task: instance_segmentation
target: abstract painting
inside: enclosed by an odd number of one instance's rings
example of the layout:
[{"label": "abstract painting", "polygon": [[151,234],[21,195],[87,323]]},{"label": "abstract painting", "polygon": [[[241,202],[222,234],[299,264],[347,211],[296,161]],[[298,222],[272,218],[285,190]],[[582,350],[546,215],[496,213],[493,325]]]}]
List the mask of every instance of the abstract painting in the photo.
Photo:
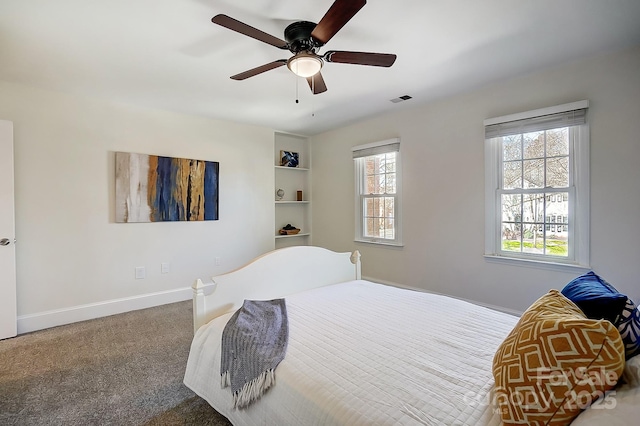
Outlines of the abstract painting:
[{"label": "abstract painting", "polygon": [[290,167],[298,167],[299,165],[299,154],[296,152],[286,151],[282,150],[280,151],[281,157],[281,166]]},{"label": "abstract painting", "polygon": [[122,152],[116,152],[115,160],[116,168],[116,222],[146,222],[218,220],[219,178],[219,163],[215,162]]}]

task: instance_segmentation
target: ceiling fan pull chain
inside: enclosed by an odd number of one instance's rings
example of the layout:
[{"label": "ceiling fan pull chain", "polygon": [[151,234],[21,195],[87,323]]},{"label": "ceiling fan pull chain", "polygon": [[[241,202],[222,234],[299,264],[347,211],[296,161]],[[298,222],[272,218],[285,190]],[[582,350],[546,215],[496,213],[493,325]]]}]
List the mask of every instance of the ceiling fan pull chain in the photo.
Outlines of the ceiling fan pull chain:
[{"label": "ceiling fan pull chain", "polygon": [[296,76],[295,78],[295,83],[296,95],[296,99],[295,101],[297,105],[299,102],[298,88],[299,86],[299,80]]}]

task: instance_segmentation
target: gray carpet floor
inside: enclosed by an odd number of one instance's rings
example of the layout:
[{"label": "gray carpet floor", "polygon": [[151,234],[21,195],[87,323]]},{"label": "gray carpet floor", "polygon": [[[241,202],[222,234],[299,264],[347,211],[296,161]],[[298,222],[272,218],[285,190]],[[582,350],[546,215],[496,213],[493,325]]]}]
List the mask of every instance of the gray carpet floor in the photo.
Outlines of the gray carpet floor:
[{"label": "gray carpet floor", "polygon": [[203,425],[226,426],[231,424],[182,383],[192,336],[191,301],[186,301],[48,329],[0,341],[0,425]]}]

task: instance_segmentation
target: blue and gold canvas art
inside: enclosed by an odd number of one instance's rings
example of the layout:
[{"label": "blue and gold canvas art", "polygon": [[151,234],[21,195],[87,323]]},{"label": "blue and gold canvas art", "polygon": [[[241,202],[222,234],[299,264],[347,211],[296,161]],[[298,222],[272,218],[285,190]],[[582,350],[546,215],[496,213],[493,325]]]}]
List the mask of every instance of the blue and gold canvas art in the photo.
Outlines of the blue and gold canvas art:
[{"label": "blue and gold canvas art", "polygon": [[115,152],[116,173],[116,222],[145,222],[218,220],[219,184],[219,163],[217,162],[121,152]]}]

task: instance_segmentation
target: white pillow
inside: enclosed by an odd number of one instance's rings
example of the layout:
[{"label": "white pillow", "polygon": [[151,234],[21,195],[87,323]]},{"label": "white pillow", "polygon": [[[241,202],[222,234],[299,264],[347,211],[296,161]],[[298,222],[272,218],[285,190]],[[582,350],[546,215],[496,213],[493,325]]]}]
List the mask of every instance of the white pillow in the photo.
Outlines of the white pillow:
[{"label": "white pillow", "polygon": [[571,424],[571,426],[626,426],[637,424],[640,416],[640,355],[637,355],[627,360],[622,377],[626,383],[599,399],[596,403],[585,410]]},{"label": "white pillow", "polygon": [[636,387],[640,386],[640,355],[636,355],[628,360],[626,362],[622,377],[625,383],[627,383],[631,387]]}]

